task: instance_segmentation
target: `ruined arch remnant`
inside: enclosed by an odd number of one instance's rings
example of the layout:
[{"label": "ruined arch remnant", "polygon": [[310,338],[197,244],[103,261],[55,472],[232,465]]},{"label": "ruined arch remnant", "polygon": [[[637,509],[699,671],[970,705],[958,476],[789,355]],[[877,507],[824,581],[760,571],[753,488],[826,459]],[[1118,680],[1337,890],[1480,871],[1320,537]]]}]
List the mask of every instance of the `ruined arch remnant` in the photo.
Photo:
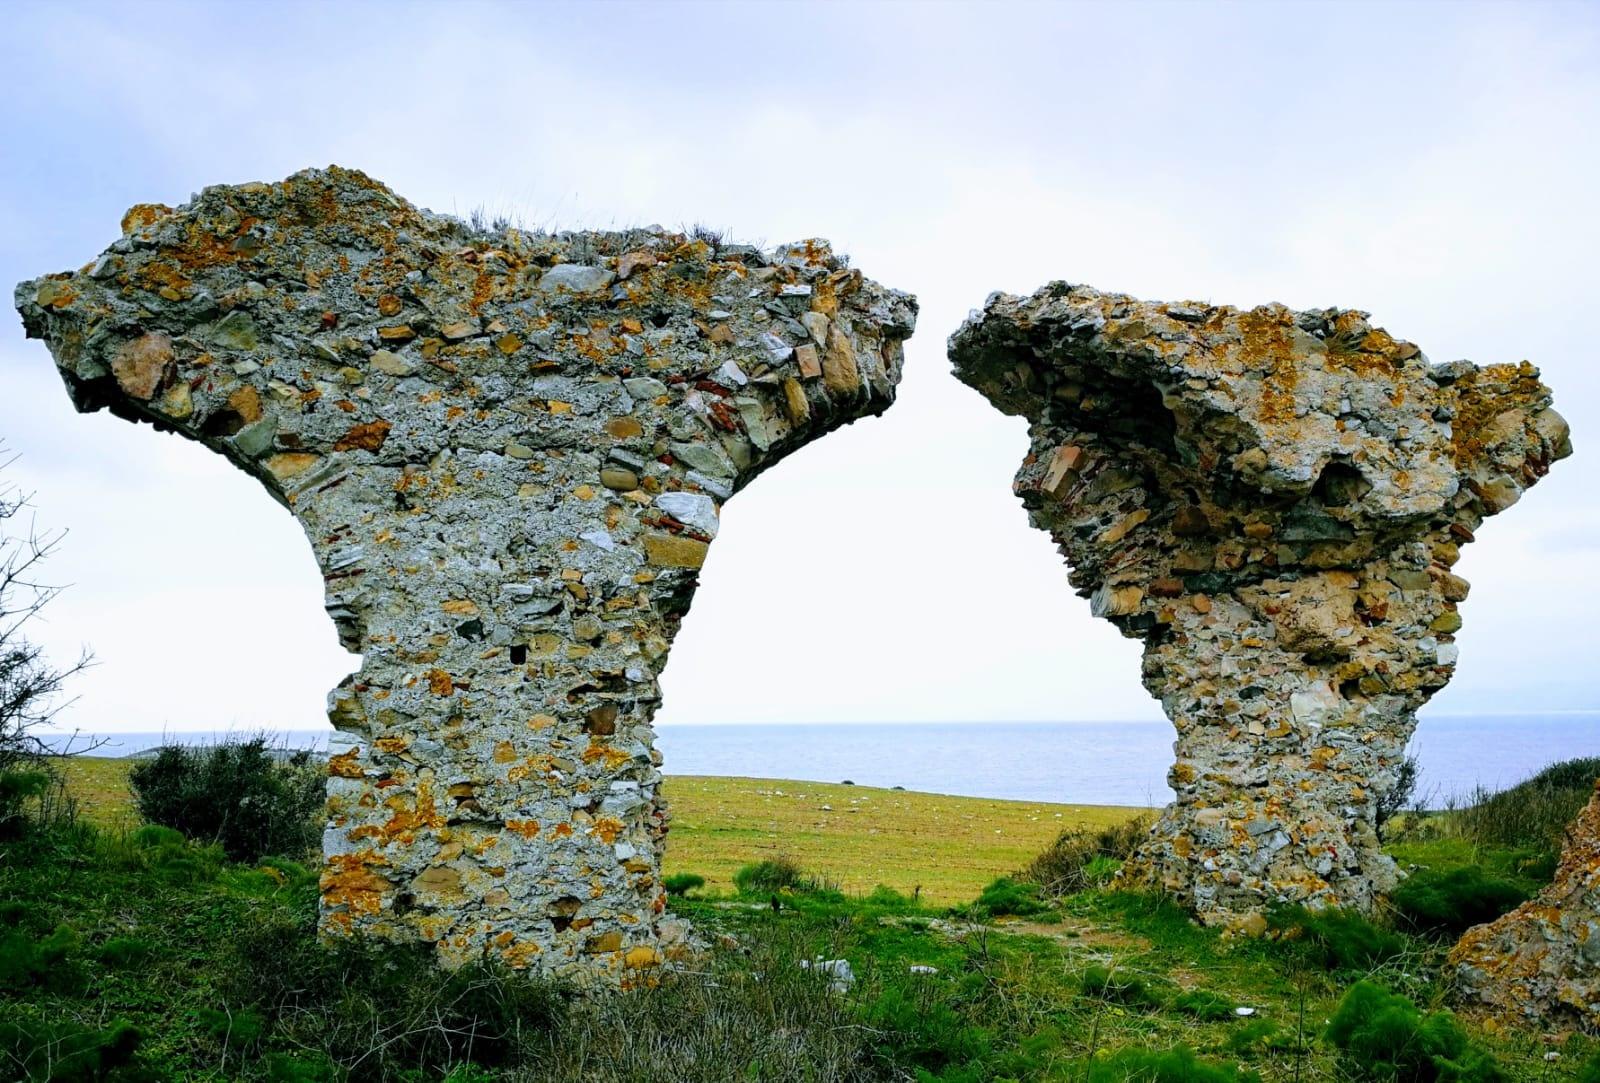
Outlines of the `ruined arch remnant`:
[{"label": "ruined arch remnant", "polygon": [[1484,518],[1507,509],[1571,448],[1568,430],[1532,365],[1430,364],[1416,346],[1369,325],[1365,312],[1151,303],[1058,281],[1025,298],[996,294],[949,341],[956,374],[1005,413],[1026,416],[1032,443],[1014,484],[1036,526],[1050,532],[1071,566],[1070,580],[1097,614],[1146,644],[1141,677],[1177,728],[1176,762],[1168,777],[1177,795],[1122,876],[1173,893],[1207,922],[1258,930],[1263,910],[1277,901],[1367,909],[1397,881],[1375,832],[1375,803],[1394,786],[1418,708],[1451,677],[1467,583],[1450,570]]},{"label": "ruined arch remnant", "polygon": [[628,982],[660,962],[682,930],[665,919],[659,868],[667,822],[650,724],[669,647],[691,599],[724,501],[761,471],[810,440],[892,404],[916,301],[867,280],[818,241],[762,250],[655,230],[547,235],[475,227],[418,209],[358,172],[335,168],[302,172],[281,183],[211,187],[178,209],[144,204],[127,213],[121,238],[88,267],[21,284],[15,296],[29,335],[46,339],[77,406],[150,422],[206,444],[261,481],[304,527],[326,580],[326,602],[343,642],[364,664],[329,697],[333,725],[321,916],[324,932],[433,941],[446,964],[492,952],[512,964],[584,981]]}]

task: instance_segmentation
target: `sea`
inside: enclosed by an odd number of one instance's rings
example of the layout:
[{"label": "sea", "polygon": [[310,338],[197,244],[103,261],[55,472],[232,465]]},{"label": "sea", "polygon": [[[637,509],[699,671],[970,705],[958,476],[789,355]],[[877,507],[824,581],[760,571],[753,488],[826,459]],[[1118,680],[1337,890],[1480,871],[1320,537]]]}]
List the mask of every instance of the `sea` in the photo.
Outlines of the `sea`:
[{"label": "sea", "polygon": [[[1164,721],[954,722],[658,725],[657,740],[667,774],[733,776],[838,782],[957,795],[1074,804],[1155,806],[1172,797],[1164,776],[1173,759],[1171,726]],[[1600,711],[1535,714],[1423,717],[1410,748],[1421,766],[1417,796],[1432,808],[1468,797],[1478,786],[1493,790],[1512,785],[1550,763],[1579,756],[1600,756]],[[239,735],[217,732],[78,733],[76,748],[99,742],[94,755],[134,756],[168,742],[204,744]],[[330,729],[272,731],[269,739],[284,748],[325,748]],[[63,734],[49,738],[58,747],[70,743]]]}]

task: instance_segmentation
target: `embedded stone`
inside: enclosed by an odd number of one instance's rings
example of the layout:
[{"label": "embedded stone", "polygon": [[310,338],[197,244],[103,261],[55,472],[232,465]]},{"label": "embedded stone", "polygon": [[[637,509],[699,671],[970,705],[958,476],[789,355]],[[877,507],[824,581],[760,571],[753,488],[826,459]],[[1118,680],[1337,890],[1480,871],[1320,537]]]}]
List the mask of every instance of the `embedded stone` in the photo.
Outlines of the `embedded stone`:
[{"label": "embedded stone", "polygon": [[[1005,413],[1028,418],[1031,448],[1014,484],[1035,526],[1050,532],[1068,561],[1070,582],[1098,614],[1144,644],[1143,682],[1175,724],[1177,761],[1169,776],[1178,797],[1119,875],[1122,883],[1165,889],[1211,924],[1250,929],[1273,901],[1370,909],[1398,881],[1394,864],[1380,849],[1374,812],[1397,781],[1418,710],[1452,675],[1465,581],[1444,572],[1486,517],[1506,508],[1572,449],[1569,435],[1533,365],[1430,365],[1419,349],[1372,328],[1360,311],[1155,304],[1057,281],[1026,298],[996,294],[949,341],[956,374]],[[1278,825],[1286,808],[1296,810],[1291,830],[1266,829],[1252,848],[1216,845],[1217,822]]]},{"label": "embedded stone", "polygon": [[[15,295],[28,335],[46,340],[76,404],[167,426],[245,466],[301,523],[321,567],[329,617],[362,666],[333,695],[320,924],[325,935],[430,942],[445,966],[489,956],[577,983],[616,983],[661,957],[666,923],[660,868],[668,821],[651,729],[662,667],[692,599],[722,501],[794,449],[892,404],[916,310],[914,299],[861,278],[824,247],[810,246],[811,261],[752,277],[747,254],[675,234],[483,232],[416,208],[363,174],[338,168],[303,172],[280,184],[209,187],[181,208],[129,214],[139,238],[81,272],[22,284]],[[854,276],[830,332],[838,353],[873,359],[873,380],[844,396],[813,385],[800,418],[782,381],[755,375],[774,361],[772,308],[796,303],[782,289],[835,273]],[[211,297],[234,299],[227,317],[149,290],[180,273]],[[694,328],[725,323],[734,337],[711,358]],[[705,388],[744,374],[736,402]],[[245,248],[235,246],[253,221],[273,225]],[[365,343],[378,347],[351,377],[349,361]],[[401,291],[373,296],[374,283],[404,283]],[[416,360],[397,351],[419,337]],[[364,394],[326,394],[356,382]]]},{"label": "embedded stone", "polygon": [[134,399],[147,400],[153,397],[168,377],[174,358],[172,340],[167,335],[151,331],[121,345],[112,355],[111,368],[118,384],[125,393]]}]

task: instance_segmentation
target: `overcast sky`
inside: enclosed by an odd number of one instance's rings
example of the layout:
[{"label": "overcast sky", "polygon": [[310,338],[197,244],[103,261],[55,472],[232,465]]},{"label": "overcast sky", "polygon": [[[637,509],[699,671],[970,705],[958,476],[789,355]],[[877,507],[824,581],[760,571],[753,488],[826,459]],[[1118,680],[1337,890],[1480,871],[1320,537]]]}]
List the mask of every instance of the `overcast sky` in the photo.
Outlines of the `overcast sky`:
[{"label": "overcast sky", "polygon": [[[1578,453],[1479,535],[1458,569],[1473,582],[1457,678],[1429,710],[1439,714],[1598,707],[1592,586],[1600,558],[1600,369],[1596,369],[1600,156],[1600,4],[719,5],[31,4],[8,0],[0,13],[0,282],[81,266],[116,238],[122,211],[136,202],[178,203],[206,184],[269,180],[331,162],[365,170],[420,206],[463,214],[479,206],[549,227],[706,223],[752,241],[827,236],[873,279],[918,294],[923,309],[897,406],[795,454],[732,501],[664,678],[663,722],[1160,718],[1138,681],[1138,646],[1087,614],[1047,536],[1032,530],[1009,488],[1026,432],[949,376],[944,339],[991,291],[1029,292],[1056,277],[1149,298],[1361,308],[1436,360],[1535,361],[1573,427]],[[321,581],[298,527],[254,482],[199,446],[100,414],[75,416],[43,344],[25,341],[17,318],[0,319],[0,432],[45,524],[71,528],[51,573],[71,586],[34,634],[63,660],[87,643],[100,659],[62,721],[95,730],[323,725],[325,692],[353,667],[321,609]]]}]

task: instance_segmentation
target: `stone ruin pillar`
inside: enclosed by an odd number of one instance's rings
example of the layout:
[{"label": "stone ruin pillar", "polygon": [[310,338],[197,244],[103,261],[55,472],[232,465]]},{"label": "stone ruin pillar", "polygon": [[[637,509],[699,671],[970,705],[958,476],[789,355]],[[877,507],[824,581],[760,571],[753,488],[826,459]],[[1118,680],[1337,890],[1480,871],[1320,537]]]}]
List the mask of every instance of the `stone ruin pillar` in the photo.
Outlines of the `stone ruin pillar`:
[{"label": "stone ruin pillar", "polygon": [[196,439],[261,481],[304,527],[326,579],[326,604],[343,644],[364,662],[330,697],[332,737],[321,917],[324,933],[434,942],[446,965],[484,955],[581,981],[634,982],[684,930],[664,920],[660,866],[667,821],[650,722],[660,697],[657,682],[728,497],[797,447],[893,402],[916,301],[865,279],[817,240],[763,251],[655,230],[547,235],[476,227],[418,209],[358,172],[335,168],[302,172],[281,183],[211,187],[180,208],[138,205],[123,220],[123,237],[85,268],[21,284],[15,297],[30,336],[45,338],[80,411],[103,409]]},{"label": "stone ruin pillar", "polygon": [[1057,282],[1026,298],[996,294],[949,341],[956,374],[1004,412],[1026,416],[1032,444],[1014,483],[1036,527],[1049,531],[1071,566],[1069,579],[1094,612],[1145,643],[1142,679],[1177,728],[1176,761],[1168,776],[1176,794],[1122,880],[1157,887],[1185,902],[1205,922],[1259,931],[1263,909],[1277,902],[1369,909],[1398,879],[1375,834],[1375,802],[1394,786],[1418,709],[1452,675],[1467,583],[1450,570],[1484,518],[1508,508],[1571,448],[1568,431],[1532,365],[1429,364],[1417,347],[1370,325],[1364,312],[1331,309],[1296,312],[1276,304],[1245,311],[1190,302],[1159,304]]}]

